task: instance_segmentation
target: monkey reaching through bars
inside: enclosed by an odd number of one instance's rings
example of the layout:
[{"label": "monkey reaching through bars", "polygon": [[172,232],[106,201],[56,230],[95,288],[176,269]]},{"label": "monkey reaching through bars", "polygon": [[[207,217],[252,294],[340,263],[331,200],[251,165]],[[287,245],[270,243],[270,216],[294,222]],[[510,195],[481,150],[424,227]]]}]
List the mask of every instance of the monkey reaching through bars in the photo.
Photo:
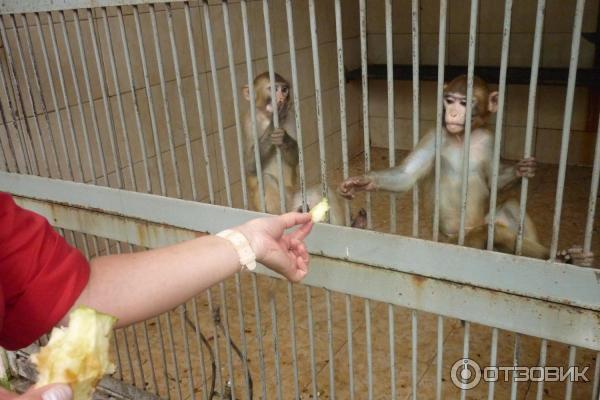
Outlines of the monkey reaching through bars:
[{"label": "monkey reaching through bars", "polygon": [[[294,112],[291,99],[291,85],[279,74],[275,73],[275,102],[271,97],[271,83],[268,71],[255,76],[253,82],[259,153],[265,197],[265,212],[279,214],[285,211],[294,211],[302,208],[302,197],[300,192],[296,190],[298,186],[298,173],[299,155]],[[243,119],[245,169],[248,175],[248,184],[251,206],[254,210],[260,210],[260,194],[257,168],[255,160],[255,149],[250,108]],[[343,201],[335,190],[329,189],[327,195],[330,207],[330,223],[337,225],[344,225],[344,214]],[[306,188],[307,205],[309,209],[320,201],[322,196],[320,184]],[[280,149],[282,157],[282,168],[283,186],[285,193],[285,209],[281,211],[279,192],[279,174],[276,153],[276,148]],[[366,224],[366,213],[362,209],[352,223],[353,227],[364,228]],[[279,119],[279,127],[275,129],[273,121],[274,106],[276,105]],[[243,88],[243,94],[247,101],[251,100],[250,88],[246,84]]]},{"label": "monkey reaching through bars", "polygon": [[[472,113],[468,169],[468,189],[465,213],[465,230],[464,245],[484,249],[487,243],[487,224],[489,220],[488,210],[494,145],[493,134],[486,126],[490,114],[496,112],[498,107],[498,92],[490,92],[485,81],[478,77],[474,77]],[[441,146],[439,234],[444,242],[456,242],[459,235],[461,212],[462,167],[464,152],[464,133],[466,117],[467,77],[463,74],[444,86],[443,101],[444,111]],[[381,190],[393,192],[403,192],[409,190],[422,178],[430,173],[435,159],[435,131],[431,131],[422,138],[416,148],[396,167],[348,178],[339,185],[339,192],[344,198],[352,199],[356,192]],[[497,208],[494,224],[495,233],[493,246],[495,250],[511,253],[515,253],[519,220],[519,203],[514,200],[509,200]],[[513,165],[501,164],[498,179],[498,191],[508,187],[523,177],[533,178],[537,167],[535,158],[526,158]],[[535,226],[530,217],[525,215],[521,255],[544,259],[550,258],[549,250],[539,242]],[[583,252],[579,246],[557,253],[558,260],[591,267],[594,254]]]}]

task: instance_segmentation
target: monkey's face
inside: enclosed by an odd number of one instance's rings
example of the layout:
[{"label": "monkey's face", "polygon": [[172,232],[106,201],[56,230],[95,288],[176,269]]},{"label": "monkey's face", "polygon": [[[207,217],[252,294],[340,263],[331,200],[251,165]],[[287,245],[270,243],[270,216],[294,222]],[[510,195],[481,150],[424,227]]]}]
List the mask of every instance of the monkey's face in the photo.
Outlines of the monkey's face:
[{"label": "monkey's face", "polygon": [[444,124],[449,133],[454,135],[462,133],[464,129],[466,117],[466,97],[459,93],[445,93],[444,98],[444,109],[445,107]]},{"label": "monkey's face", "polygon": [[[276,82],[275,87],[275,103],[280,114],[286,112],[289,100],[289,85],[285,82]],[[265,108],[269,113],[273,113],[273,103],[271,95],[271,88],[269,84],[265,88],[266,94],[265,92],[266,103]]]}]

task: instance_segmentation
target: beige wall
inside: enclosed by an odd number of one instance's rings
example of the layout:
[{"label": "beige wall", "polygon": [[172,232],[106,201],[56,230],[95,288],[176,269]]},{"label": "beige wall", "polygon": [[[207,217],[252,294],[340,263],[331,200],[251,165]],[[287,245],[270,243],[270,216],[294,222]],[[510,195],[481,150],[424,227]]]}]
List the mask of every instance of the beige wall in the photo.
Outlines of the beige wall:
[{"label": "beige wall", "polygon": [[[562,86],[539,86],[538,91],[535,120],[534,152],[539,161],[553,163],[558,161],[565,103],[566,89]],[[569,62],[575,2],[552,0],[547,2],[541,59],[541,67],[568,67]],[[479,11],[476,66],[498,66],[500,62],[504,9],[504,1],[481,0]],[[503,156],[513,160],[522,157],[528,98],[528,85],[510,85],[507,91],[504,127]],[[536,17],[536,1],[515,1],[513,7],[509,66],[530,66]],[[572,164],[591,165],[596,132],[586,132],[589,89],[579,86],[576,90],[568,161]],[[449,1],[446,60],[448,65],[466,65],[468,57],[468,40],[470,0]],[[421,0],[420,20],[421,40],[420,50],[421,64],[437,65],[439,11],[439,1]],[[412,144],[412,81],[396,81],[394,86],[395,100],[396,148],[409,149]],[[387,114],[387,89],[385,80],[371,80],[369,89],[370,113],[370,124],[373,146],[388,147]],[[394,63],[411,64],[411,29],[410,0],[395,1],[393,19]],[[386,63],[385,46],[384,3],[379,0],[369,1],[368,23],[369,63],[382,64]],[[435,126],[436,82],[421,82],[420,124],[421,132]],[[598,0],[586,1],[582,32],[595,31],[598,12]],[[582,69],[593,66],[594,46],[582,38],[580,50],[579,65]]]},{"label": "beige wall", "polygon": [[[139,137],[133,97],[131,93],[116,10],[109,8],[110,41],[115,53],[119,86],[118,90],[112,78],[107,37],[100,11],[94,10],[94,25],[100,50],[114,130],[109,129],[87,16],[80,13],[82,40],[88,66],[90,91],[96,115],[93,119],[84,74],[84,69],[76,39],[76,25],[71,11],[65,12],[67,34],[73,51],[76,81],[72,79],[58,13],[52,13],[68,101],[66,108],[59,82],[59,71],[56,67],[47,16],[42,14],[43,45],[49,50],[51,81],[47,77],[45,63],[34,20],[30,15],[28,21],[32,37],[34,58],[38,67],[48,120],[42,111],[42,104],[29,54],[24,53],[26,74],[22,73],[17,40],[12,20],[5,18],[8,48],[12,53],[24,107],[17,115],[27,115],[28,119],[18,117],[16,126],[10,111],[19,101],[2,97],[8,129],[2,129],[2,146],[7,156],[9,170],[17,170],[6,135],[11,138],[16,154],[22,154],[17,133],[30,131],[36,159],[40,160],[40,175],[59,177],[59,164],[64,176],[70,176],[61,142],[65,136],[69,157],[74,165],[78,153],[85,181],[92,180],[76,88],[79,88],[90,150],[98,181],[104,185],[102,153],[111,186],[118,186],[112,142],[115,144],[121,165],[127,165],[126,142],[119,111],[118,99],[124,104],[125,125],[139,191],[146,188],[143,158],[140,143],[144,143],[148,159],[153,193],[160,193],[155,146],[140,52],[132,9],[124,7],[124,19],[142,131],[142,141]],[[180,178],[180,190],[184,198],[192,198],[185,136],[165,9],[163,5],[156,5],[157,30],[162,53],[166,99],[164,103],[148,7],[139,7],[150,87],[156,118],[156,127],[168,195],[177,196],[171,147],[173,147]],[[328,169],[337,168],[341,162],[338,76],[333,2],[316,1],[321,82]],[[300,103],[308,183],[317,182],[319,175],[317,128],[313,66],[307,0],[293,2],[296,48]],[[200,88],[213,184],[218,203],[226,204],[224,168],[220,143],[214,90],[202,10],[196,2],[190,8],[199,72]],[[222,125],[234,206],[242,207],[242,194],[232,91],[226,48],[221,2],[211,1],[209,8],[213,32],[217,80],[223,113]],[[199,200],[208,200],[207,180],[197,104],[183,6],[173,3],[173,26],[180,68],[181,85]],[[287,31],[285,1],[270,2],[275,70],[291,81],[291,72]],[[247,83],[247,77],[240,2],[230,2],[230,15],[236,76],[242,117],[247,110],[247,103],[241,94],[241,87]],[[249,1],[248,7],[254,74],[267,70],[265,35],[261,1]],[[358,67],[358,9],[356,0],[345,0],[343,4],[346,65],[351,68]],[[362,149],[359,123],[360,95],[351,83],[347,88],[347,122],[350,152],[354,154]],[[49,150],[53,141],[57,149],[57,159],[48,149],[50,173],[43,162],[39,142],[40,136]],[[54,82],[64,133],[60,132],[49,83]],[[18,15],[17,23],[22,49],[28,36]],[[31,86],[38,118],[34,118],[27,84]],[[125,187],[131,188],[128,167],[122,170]],[[77,145],[71,139],[70,119],[67,110],[71,113]],[[102,150],[97,146],[94,119],[97,123]],[[2,60],[3,73],[8,77],[9,66],[7,60]],[[75,180],[82,180],[78,165],[74,170]],[[23,170],[23,157],[17,157]]]}]

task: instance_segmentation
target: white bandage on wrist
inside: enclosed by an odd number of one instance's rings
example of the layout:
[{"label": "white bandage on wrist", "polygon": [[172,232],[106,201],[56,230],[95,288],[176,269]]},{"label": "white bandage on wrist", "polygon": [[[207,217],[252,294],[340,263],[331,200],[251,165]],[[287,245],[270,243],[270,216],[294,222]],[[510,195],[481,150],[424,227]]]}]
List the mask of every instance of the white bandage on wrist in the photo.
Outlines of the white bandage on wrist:
[{"label": "white bandage on wrist", "polygon": [[216,235],[225,239],[232,243],[238,254],[242,268],[252,271],[256,268],[255,253],[251,247],[249,242],[245,236],[241,233],[235,230],[227,229],[216,234]]}]

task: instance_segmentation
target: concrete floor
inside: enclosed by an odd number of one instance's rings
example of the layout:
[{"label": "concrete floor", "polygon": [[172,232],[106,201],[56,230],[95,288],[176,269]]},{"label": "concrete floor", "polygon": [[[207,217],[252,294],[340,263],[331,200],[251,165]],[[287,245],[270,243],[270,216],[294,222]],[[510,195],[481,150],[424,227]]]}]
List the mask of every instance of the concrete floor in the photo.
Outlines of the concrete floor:
[{"label": "concrete floor", "polygon": [[[258,276],[256,280],[261,322],[257,324],[252,275],[241,274],[241,290],[245,339],[255,399],[262,398],[261,382],[265,382],[266,398],[276,398],[280,387],[282,399],[293,399],[295,388],[292,347],[292,341],[295,336],[299,389],[302,399],[312,398],[312,375],[316,375],[316,387],[320,398],[330,398],[330,374],[332,369],[336,399],[350,399],[349,349],[352,349],[354,399],[366,399],[368,394],[368,373],[366,307],[370,309],[372,358],[372,386],[374,399],[391,399],[389,305],[346,296],[338,293],[330,293],[332,318],[331,325],[333,365],[329,355],[327,292],[321,289],[310,289],[299,285],[289,286],[286,282]],[[142,324],[124,331],[117,333],[123,379],[155,392],[152,376],[154,370],[160,395],[167,398],[167,386],[172,398],[179,398],[178,387],[182,398],[203,397],[207,390],[201,382],[210,381],[211,369],[206,347],[202,347],[205,359],[202,364],[196,333],[189,323],[182,323],[181,309],[161,317],[159,330],[158,320],[147,321],[148,347]],[[413,320],[416,320],[417,344],[416,382],[418,399],[435,399],[438,320],[436,315],[415,312],[392,306],[394,331],[396,395],[398,399],[410,398],[413,384],[412,357]],[[591,168],[569,167],[562,214],[559,248],[582,243],[588,202]],[[530,182],[528,211],[538,227],[541,241],[546,244],[550,243],[557,172],[556,166],[541,165],[537,177]],[[443,398],[457,398],[460,392],[450,381],[449,372],[453,363],[462,357],[464,330],[459,320],[444,319],[443,334]],[[243,350],[244,346],[240,330],[235,279],[211,290],[212,307],[219,307],[221,321],[227,317],[233,342]],[[197,313],[200,329],[214,348],[218,349],[222,375],[228,376],[228,355],[224,331],[215,332],[207,295],[197,296]],[[492,328],[472,324],[470,331],[470,357],[483,364],[489,362]],[[374,229],[389,231],[389,195],[376,193],[372,199]],[[412,195],[406,194],[397,198],[397,221],[399,234],[410,235],[412,227]],[[520,336],[520,365],[537,365],[541,341],[536,338]],[[512,365],[515,337],[513,333],[500,331],[498,344],[498,365]],[[569,347],[552,342],[548,346],[547,366],[567,366]],[[586,377],[592,380],[597,353],[578,348],[575,365],[590,367]],[[242,364],[237,356],[232,353],[236,399],[246,398],[241,389],[245,387]],[[565,384],[546,383],[543,388],[545,399],[563,399],[565,394]],[[517,399],[535,399],[537,384],[520,383],[516,387]],[[590,399],[592,391],[592,383],[574,383],[572,399]],[[387,150],[372,149],[372,163],[374,170],[388,166]],[[426,210],[421,210],[419,224],[420,237],[431,237],[431,223]],[[466,394],[467,399],[487,399],[488,384],[481,384]],[[510,398],[511,382],[498,382],[495,387],[496,399]],[[599,218],[595,220],[593,249],[600,254]],[[362,169],[362,157],[356,157],[351,164],[351,174],[359,174]],[[293,292],[295,327],[292,333],[288,291]],[[275,346],[280,351],[279,379],[276,366]],[[258,356],[259,336],[264,350],[264,361]],[[348,314],[352,322],[350,347],[348,338]],[[340,182],[338,171],[330,177],[332,182]],[[194,315],[191,301],[187,306],[189,316]],[[309,298],[312,305],[312,315],[307,314]],[[131,365],[125,350],[127,344],[130,349]],[[169,331],[167,318],[171,319],[173,330]],[[311,353],[315,361],[315,371],[311,367]],[[363,200],[359,197],[354,204],[361,206]],[[160,340],[164,343],[165,353],[161,353]],[[519,195],[516,187],[508,194]],[[264,362],[265,369],[262,377],[260,365]],[[135,349],[135,340],[139,346],[139,357]],[[397,159],[401,160],[404,154],[399,151]],[[215,347],[215,336],[220,344]],[[308,321],[312,320],[312,333]],[[314,345],[311,352],[311,335]],[[352,311],[347,314],[348,304]]]}]

